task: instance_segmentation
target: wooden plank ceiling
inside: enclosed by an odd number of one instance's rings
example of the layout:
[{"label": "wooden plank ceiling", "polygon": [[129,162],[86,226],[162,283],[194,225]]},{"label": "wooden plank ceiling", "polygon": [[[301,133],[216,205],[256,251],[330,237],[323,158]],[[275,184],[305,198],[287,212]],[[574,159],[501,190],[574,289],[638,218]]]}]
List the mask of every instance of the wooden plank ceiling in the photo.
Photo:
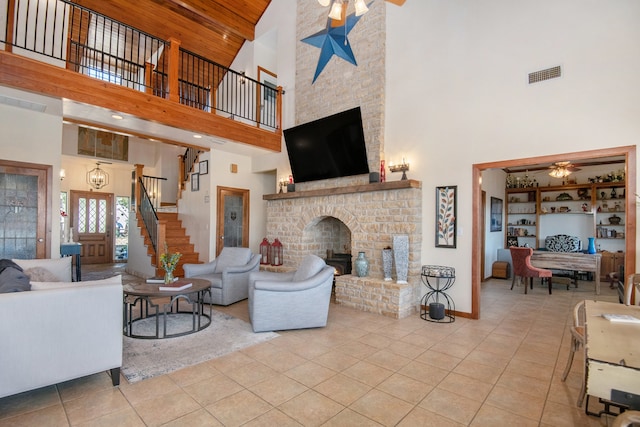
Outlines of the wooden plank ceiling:
[{"label": "wooden plank ceiling", "polygon": [[182,48],[214,61],[224,66],[229,67],[241,48],[245,40],[253,41],[255,37],[255,26],[272,0],[108,0],[74,0],[76,4],[83,6],[152,35],[166,40],[174,38],[180,41]]}]

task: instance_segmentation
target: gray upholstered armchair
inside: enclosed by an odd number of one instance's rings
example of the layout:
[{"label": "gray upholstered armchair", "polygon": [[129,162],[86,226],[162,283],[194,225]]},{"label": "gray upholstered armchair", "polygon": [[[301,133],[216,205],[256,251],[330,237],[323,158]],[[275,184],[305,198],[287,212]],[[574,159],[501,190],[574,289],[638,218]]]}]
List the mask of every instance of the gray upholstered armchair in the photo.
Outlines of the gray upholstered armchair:
[{"label": "gray upholstered armchair", "polygon": [[233,247],[224,247],[219,256],[211,262],[203,264],[184,264],[183,267],[186,278],[195,278],[208,280],[211,284],[211,298],[206,297],[204,301],[213,304],[226,306],[247,298],[248,294],[248,284],[249,274],[259,270],[260,255],[252,253],[249,248]]},{"label": "gray upholstered armchair", "polygon": [[307,255],[301,263],[297,271],[285,273],[267,272],[262,271],[251,273],[249,281],[249,314],[254,332],[272,331],[321,327],[326,326],[335,270],[324,262],[320,257],[313,255]]}]

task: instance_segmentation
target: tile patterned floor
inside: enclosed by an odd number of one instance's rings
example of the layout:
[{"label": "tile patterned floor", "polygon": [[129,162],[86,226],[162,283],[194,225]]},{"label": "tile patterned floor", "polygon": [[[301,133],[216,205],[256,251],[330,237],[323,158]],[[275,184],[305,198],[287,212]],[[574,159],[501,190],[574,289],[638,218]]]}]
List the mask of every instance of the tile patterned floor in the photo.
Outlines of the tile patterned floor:
[{"label": "tile patterned floor", "polygon": [[[0,399],[0,426],[412,426],[609,426],[613,419],[588,416],[575,403],[581,379],[581,363],[578,356],[566,383],[559,380],[568,356],[572,307],[579,300],[593,297],[593,284],[584,283],[577,289],[556,288],[552,296],[540,285],[526,296],[519,287],[510,292],[507,280],[490,280],[482,285],[481,320],[458,318],[452,324],[436,324],[421,320],[418,314],[398,321],[332,304],[327,328],[282,332],[279,338],[170,374],[129,385],[123,376],[120,387],[112,387],[109,376],[104,373]],[[247,302],[217,309],[248,321]],[[615,292],[604,286],[600,300],[617,301]]]}]

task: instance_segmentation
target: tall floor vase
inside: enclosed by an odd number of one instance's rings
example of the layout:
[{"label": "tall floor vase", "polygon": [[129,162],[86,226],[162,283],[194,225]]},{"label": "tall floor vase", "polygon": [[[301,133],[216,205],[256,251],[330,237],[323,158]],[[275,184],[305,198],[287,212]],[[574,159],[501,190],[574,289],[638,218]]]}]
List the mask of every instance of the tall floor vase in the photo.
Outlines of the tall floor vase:
[{"label": "tall floor vase", "polygon": [[384,279],[386,281],[391,281],[392,279],[391,275],[392,271],[393,259],[393,249],[387,248],[382,250],[382,259]]},{"label": "tall floor vase", "polygon": [[409,239],[408,235],[395,235],[393,238],[393,251],[397,276],[396,283],[401,284],[406,284],[408,276],[409,256]]}]

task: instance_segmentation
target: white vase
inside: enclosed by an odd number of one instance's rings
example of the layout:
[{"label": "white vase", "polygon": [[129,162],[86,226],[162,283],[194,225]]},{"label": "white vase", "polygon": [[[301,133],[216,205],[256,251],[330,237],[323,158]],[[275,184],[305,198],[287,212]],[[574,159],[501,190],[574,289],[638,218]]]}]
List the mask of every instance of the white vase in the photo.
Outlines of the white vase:
[{"label": "white vase", "polygon": [[397,278],[395,283],[402,284],[406,284],[408,276],[409,256],[409,240],[408,235],[397,235],[393,237],[393,251]]}]

